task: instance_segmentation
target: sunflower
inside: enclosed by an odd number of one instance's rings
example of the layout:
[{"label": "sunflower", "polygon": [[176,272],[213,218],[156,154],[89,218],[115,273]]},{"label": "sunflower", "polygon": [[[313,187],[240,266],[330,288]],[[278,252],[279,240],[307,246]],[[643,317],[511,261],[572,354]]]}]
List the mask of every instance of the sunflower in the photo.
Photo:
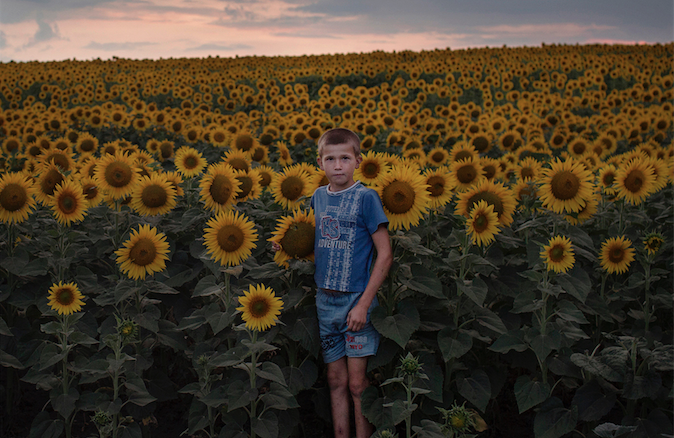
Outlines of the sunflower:
[{"label": "sunflower", "polygon": [[629,203],[636,205],[640,204],[652,193],[656,180],[653,168],[648,165],[647,159],[634,158],[625,164],[617,171],[615,181],[618,197],[624,199]]},{"label": "sunflower", "polygon": [[370,151],[362,155],[362,160],[358,168],[354,172],[354,179],[360,181],[369,186],[377,184],[388,170],[386,163],[383,158],[383,154],[374,151]]},{"label": "sunflower", "polygon": [[434,147],[427,155],[427,163],[434,167],[439,167],[444,166],[448,162],[450,157],[449,153],[445,148],[441,147]]},{"label": "sunflower", "polygon": [[157,157],[159,161],[163,162],[170,159],[174,157],[174,148],[175,146],[173,141],[167,140],[163,140],[159,145],[157,153]]},{"label": "sunflower", "polygon": [[499,179],[502,175],[502,171],[499,160],[493,158],[487,157],[481,157],[479,160],[483,170],[483,174],[486,179],[491,180]]},{"label": "sunflower", "polygon": [[68,178],[58,185],[57,185],[53,195],[50,200],[49,204],[57,221],[64,226],[69,226],[74,222],[78,222],[83,220],[87,209],[89,205],[85,197],[80,183]]},{"label": "sunflower", "polygon": [[470,236],[473,244],[481,246],[490,244],[495,238],[496,234],[500,232],[499,228],[498,215],[494,210],[494,206],[483,200],[479,200],[475,206],[471,209],[467,223],[466,231]]},{"label": "sunflower", "polygon": [[67,283],[59,282],[57,285],[55,282],[49,290],[48,301],[49,306],[60,315],[69,315],[80,311],[85,304],[82,300],[84,298],[78,287],[75,283]]},{"label": "sunflower", "polygon": [[567,237],[558,235],[550,239],[547,246],[546,244],[540,254],[541,257],[544,261],[548,271],[553,270],[557,273],[564,273],[573,267],[575,260],[574,251],[570,239]]},{"label": "sunflower", "polygon": [[242,318],[245,322],[245,326],[250,330],[263,331],[275,325],[283,307],[283,303],[281,298],[277,297],[272,289],[262,284],[250,285],[249,290],[244,292],[244,296],[239,297],[239,302],[240,306],[235,309],[242,312]]},{"label": "sunflower", "polygon": [[594,189],[592,181],[592,175],[582,164],[572,159],[568,159],[564,161],[557,159],[551,165],[551,167],[543,170],[542,184],[540,191],[540,198],[543,203],[543,206],[557,213],[570,212],[576,212],[580,211],[591,197]]},{"label": "sunflower", "polygon": [[527,180],[525,179],[538,180],[542,167],[542,163],[532,157],[526,157],[518,162],[517,165],[516,175],[518,180]]},{"label": "sunflower", "polygon": [[283,167],[290,166],[293,162],[290,152],[286,143],[280,140],[276,145],[279,154],[278,161],[279,165]]},{"label": "sunflower", "polygon": [[83,194],[87,203],[87,208],[91,208],[99,205],[103,198],[103,194],[101,190],[99,190],[98,186],[94,179],[88,176],[84,176],[79,179]]},{"label": "sunflower", "polygon": [[131,162],[129,157],[118,151],[113,155],[108,154],[100,158],[96,166],[94,173],[94,178],[100,188],[112,196],[113,199],[119,199],[125,197],[131,193],[138,180],[138,174]]},{"label": "sunflower", "polygon": [[147,274],[148,276],[165,269],[165,261],[168,260],[169,248],[166,236],[155,228],[147,224],[140,226],[138,230],[132,230],[130,237],[124,244],[123,247],[115,251],[117,257],[116,261],[123,273],[128,275],[132,279],[136,280],[140,279],[144,280]]},{"label": "sunflower", "polygon": [[177,150],[175,155],[174,162],[177,169],[184,177],[195,177],[202,173],[202,172],[207,165],[207,161],[203,158],[202,154],[193,148],[187,146],[183,146]]},{"label": "sunflower", "polygon": [[282,172],[275,174],[273,180],[269,187],[271,191],[276,203],[280,204],[284,209],[291,210],[299,208],[303,201],[303,197],[310,196],[316,188],[312,183],[312,178],[308,171],[297,165],[293,165],[285,168]]},{"label": "sunflower", "polygon": [[79,133],[75,147],[76,151],[81,155],[92,155],[98,150],[99,146],[99,139],[90,134],[85,132]]},{"label": "sunflower", "polygon": [[307,259],[313,261],[313,257],[315,234],[315,219],[313,209],[306,212],[296,211],[290,216],[284,216],[277,221],[277,225],[272,237],[268,241],[277,243],[281,246],[281,250],[276,252],[274,256],[274,260],[276,264],[282,267],[288,268],[288,260],[293,259]]},{"label": "sunflower", "polygon": [[497,215],[500,226],[508,226],[514,221],[512,216],[516,207],[516,200],[514,195],[511,190],[507,188],[501,183],[484,179],[468,190],[459,194],[455,210],[455,214],[468,218],[477,203],[482,200],[493,206],[493,210]]},{"label": "sunflower", "polygon": [[597,213],[598,208],[600,199],[600,196],[597,192],[588,199],[584,206],[579,211],[569,215],[566,215],[565,218],[571,225],[579,225],[583,223],[589,219]]},{"label": "sunflower", "polygon": [[35,192],[35,196],[38,201],[44,205],[48,205],[50,197],[52,196],[57,185],[64,181],[65,177],[58,166],[53,163],[48,163],[40,167],[38,176],[36,179],[36,183],[37,191]]},{"label": "sunflower", "polygon": [[652,255],[658,252],[664,242],[664,237],[659,233],[649,233],[643,240],[644,247],[649,255]]},{"label": "sunflower", "polygon": [[172,171],[168,171],[162,173],[167,179],[176,191],[176,196],[179,197],[184,196],[184,191],[182,187],[183,180],[179,172]]},{"label": "sunflower", "polygon": [[469,159],[479,159],[479,154],[473,145],[462,141],[455,144],[450,151],[450,156],[449,161],[452,162]]},{"label": "sunflower", "polygon": [[445,166],[434,169],[427,169],[423,175],[426,180],[430,197],[430,202],[429,206],[432,210],[446,205],[451,199],[453,195],[451,181],[449,177],[449,169]]},{"label": "sunflower", "polygon": [[236,195],[236,202],[243,202],[252,199],[258,198],[261,192],[261,187],[260,183],[261,177],[257,170],[252,168],[248,170],[235,170],[235,178],[240,182],[240,186],[241,191]]},{"label": "sunflower", "polygon": [[456,191],[461,192],[467,190],[484,178],[484,174],[479,159],[469,158],[453,162],[449,167],[450,171],[450,177],[452,184]]},{"label": "sunflower", "polygon": [[22,173],[7,173],[0,176],[0,221],[8,224],[15,223],[21,223],[27,219],[31,211],[37,205],[34,196],[36,190],[33,186],[32,179],[27,177]]},{"label": "sunflower", "polygon": [[209,137],[212,144],[217,147],[226,147],[230,141],[230,137],[228,132],[225,128],[221,127],[216,127],[211,131],[209,131]]},{"label": "sunflower", "polygon": [[635,250],[631,247],[632,243],[631,241],[623,236],[616,238],[610,238],[604,242],[602,244],[600,252],[600,262],[603,269],[610,273],[617,273],[619,274],[627,271],[631,262],[634,260],[634,256]]},{"label": "sunflower", "polygon": [[235,202],[237,195],[241,192],[240,183],[236,178],[235,170],[225,162],[209,165],[206,173],[202,176],[200,184],[200,196],[207,209],[214,212],[223,212],[229,210]]},{"label": "sunflower", "polygon": [[151,216],[167,214],[176,206],[176,191],[169,180],[164,174],[153,173],[148,176],[143,176],[135,187],[131,194],[131,200],[130,207],[142,216]]},{"label": "sunflower", "polygon": [[655,179],[651,193],[655,193],[666,187],[668,181],[668,177],[670,170],[667,161],[658,158],[654,156],[646,160],[646,163],[653,171]]},{"label": "sunflower", "polygon": [[251,254],[252,249],[256,247],[255,243],[258,239],[257,231],[254,229],[255,224],[244,215],[234,211],[221,212],[207,222],[207,227],[204,232],[204,238],[208,253],[223,266],[232,266],[240,264],[248,258]]},{"label": "sunflower", "polygon": [[275,173],[274,169],[269,166],[265,165],[260,166],[255,168],[258,173],[260,177],[260,185],[264,190],[269,186],[273,179]]},{"label": "sunflower", "polygon": [[375,188],[381,199],[386,214],[389,220],[389,229],[394,230],[401,228],[409,229],[412,225],[416,226],[430,207],[430,193],[424,177],[420,174],[416,168],[406,165],[395,166],[386,174]]},{"label": "sunflower", "polygon": [[242,150],[234,149],[226,152],[222,160],[224,162],[228,164],[232,167],[237,170],[241,170],[248,171],[251,167],[251,161],[248,153]]},{"label": "sunflower", "polygon": [[616,167],[613,164],[607,163],[600,167],[597,173],[597,177],[599,182],[599,186],[602,190],[605,195],[609,196],[614,196],[616,192],[615,190],[614,183],[617,173]]}]

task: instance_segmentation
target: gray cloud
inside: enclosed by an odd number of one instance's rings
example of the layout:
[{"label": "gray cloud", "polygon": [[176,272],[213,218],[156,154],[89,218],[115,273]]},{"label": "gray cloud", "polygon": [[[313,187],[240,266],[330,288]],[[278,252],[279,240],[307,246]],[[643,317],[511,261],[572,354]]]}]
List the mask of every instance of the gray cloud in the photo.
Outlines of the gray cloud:
[{"label": "gray cloud", "polygon": [[2,31],[0,31],[0,49],[3,49],[7,47],[7,41],[5,33]]},{"label": "gray cloud", "polygon": [[135,42],[113,43],[102,43],[92,42],[85,46],[86,49],[105,51],[122,51],[133,50],[150,46],[158,44],[154,42]]},{"label": "gray cloud", "polygon": [[53,24],[53,26],[46,22],[40,19],[36,20],[38,25],[38,29],[35,34],[28,43],[24,46],[25,48],[32,47],[38,44],[52,40],[57,39],[62,39],[59,33],[58,27],[56,23]]},{"label": "gray cloud", "polygon": [[246,50],[251,49],[254,47],[249,45],[243,44],[237,44],[225,45],[213,43],[209,43],[186,49],[186,50],[192,52],[197,51],[204,52],[202,51],[213,52],[228,52],[240,50]]}]

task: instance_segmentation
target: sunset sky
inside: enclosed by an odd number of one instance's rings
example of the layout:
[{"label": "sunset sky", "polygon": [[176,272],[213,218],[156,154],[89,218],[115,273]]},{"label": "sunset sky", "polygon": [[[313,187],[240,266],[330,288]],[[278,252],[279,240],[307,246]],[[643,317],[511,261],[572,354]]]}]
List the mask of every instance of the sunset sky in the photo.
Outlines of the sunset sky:
[{"label": "sunset sky", "polygon": [[471,47],[538,46],[542,43],[586,44],[591,43],[666,43],[674,40],[674,4],[671,0],[407,0],[140,0],[0,0],[0,61],[46,61],[72,59],[82,60],[120,58],[147,59],[217,56],[226,57],[255,55],[270,56],[404,50],[458,49]]}]

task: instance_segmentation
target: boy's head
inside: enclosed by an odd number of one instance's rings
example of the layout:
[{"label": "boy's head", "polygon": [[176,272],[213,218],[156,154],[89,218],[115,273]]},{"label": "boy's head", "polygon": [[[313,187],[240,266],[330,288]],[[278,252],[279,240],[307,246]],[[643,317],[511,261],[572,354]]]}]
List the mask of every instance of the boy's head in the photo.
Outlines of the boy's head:
[{"label": "boy's head", "polygon": [[355,157],[359,157],[361,149],[360,146],[360,139],[356,133],[348,129],[342,128],[335,128],[330,130],[329,130],[322,134],[318,141],[318,145],[317,152],[319,157],[323,156],[325,146],[343,144],[349,144],[353,149]]}]

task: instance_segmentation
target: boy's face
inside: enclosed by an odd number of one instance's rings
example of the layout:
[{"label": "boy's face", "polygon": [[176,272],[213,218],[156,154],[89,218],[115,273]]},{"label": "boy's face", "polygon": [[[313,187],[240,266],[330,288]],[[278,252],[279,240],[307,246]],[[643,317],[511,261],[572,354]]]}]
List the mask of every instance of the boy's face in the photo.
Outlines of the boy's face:
[{"label": "boy's face", "polygon": [[330,183],[330,191],[336,191],[346,189],[355,183],[353,176],[355,170],[363,159],[360,155],[356,156],[352,146],[348,144],[338,144],[336,145],[328,145],[323,148],[323,154],[317,160],[321,169],[325,171],[327,178]]}]

